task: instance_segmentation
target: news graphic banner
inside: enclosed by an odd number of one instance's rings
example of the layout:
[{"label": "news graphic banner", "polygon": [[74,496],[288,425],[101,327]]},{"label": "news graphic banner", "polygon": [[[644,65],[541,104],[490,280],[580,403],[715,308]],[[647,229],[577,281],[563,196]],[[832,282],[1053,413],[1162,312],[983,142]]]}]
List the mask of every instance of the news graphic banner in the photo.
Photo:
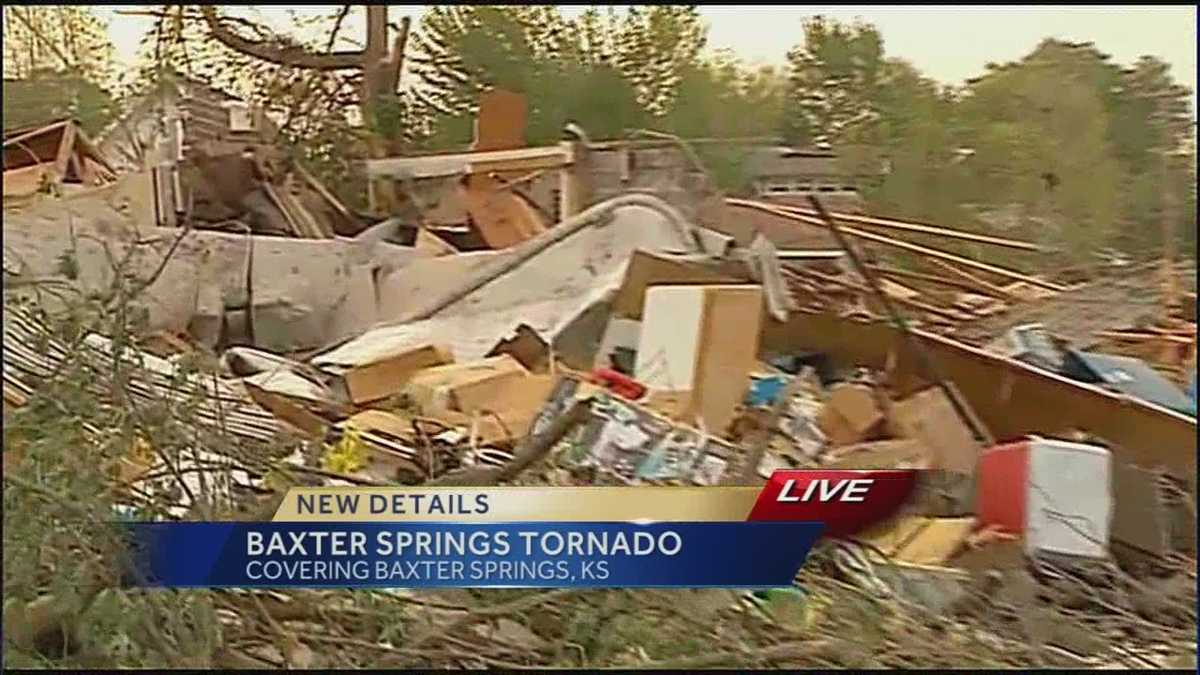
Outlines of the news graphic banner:
[{"label": "news graphic banner", "polygon": [[818,537],[850,535],[896,512],[912,493],[916,477],[913,471],[777,471],[764,487],[688,487],[292,488],[270,522],[127,523],[135,556],[131,581],[140,586],[197,587],[419,588],[423,587],[682,588],[777,588],[789,585]]}]

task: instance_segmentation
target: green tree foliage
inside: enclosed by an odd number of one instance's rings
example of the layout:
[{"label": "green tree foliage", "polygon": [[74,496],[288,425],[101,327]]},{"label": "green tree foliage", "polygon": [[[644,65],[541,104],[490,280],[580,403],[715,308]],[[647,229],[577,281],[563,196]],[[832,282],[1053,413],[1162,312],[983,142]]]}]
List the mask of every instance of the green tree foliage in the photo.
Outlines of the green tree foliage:
[{"label": "green tree foliage", "polygon": [[4,86],[3,115],[5,128],[39,124],[52,119],[71,116],[78,120],[86,133],[95,134],[103,130],[115,116],[116,103],[111,95],[95,82],[80,76],[51,70],[35,71],[25,78],[6,81]]},{"label": "green tree foliage", "polygon": [[595,139],[621,136],[625,131],[650,124],[667,108],[676,94],[685,71],[696,64],[706,32],[694,7],[634,7],[623,15],[591,8],[569,21],[553,6],[494,7],[490,6],[440,6],[432,9],[424,16],[414,42],[413,71],[418,81],[414,94],[429,118],[427,146],[437,148],[469,143],[478,95],[487,88],[500,87],[526,94],[530,110],[527,141],[535,144],[559,139],[565,122],[573,119]]},{"label": "green tree foliage", "polygon": [[1024,234],[1060,248],[1067,258],[1085,259],[1098,249],[1111,247],[1150,252],[1161,246],[1164,217],[1187,242],[1195,239],[1194,119],[1188,90],[1173,81],[1165,64],[1148,56],[1124,71],[1091,44],[1074,44],[1047,39],[1019,62],[990,66],[982,76],[957,89],[943,90],[907,64],[885,57],[881,35],[870,25],[846,25],[818,18],[805,23],[803,44],[789,53],[788,108],[779,128],[786,138],[797,143],[830,142],[850,171],[868,175],[885,160],[890,169],[879,181],[865,185],[872,210],[979,229],[999,226],[992,214],[1004,212],[1015,217],[1001,219]]},{"label": "green tree foliage", "polygon": [[[772,138],[780,123],[786,83],[777,71],[770,68],[748,69],[729,54],[718,54],[715,58],[685,68],[679,82],[676,96],[658,122],[659,128],[682,138],[729,139]],[[750,179],[745,169],[751,146],[746,144],[705,144],[694,148],[721,188],[732,193],[744,191]]]},{"label": "green tree foliage", "polygon": [[95,133],[102,129],[114,116],[114,100],[107,90],[113,75],[114,48],[107,36],[105,23],[86,6],[31,6],[5,7],[3,19],[5,93],[3,106],[4,126],[8,128],[33,124],[64,116],[75,116],[87,132]]},{"label": "green tree foliage", "polygon": [[803,23],[803,44],[788,52],[789,76],[788,104],[790,114],[784,119],[782,131],[788,142],[802,145],[817,142],[834,142],[843,140],[858,127],[876,119],[875,100],[880,72],[883,67],[883,40],[876,27],[858,22],[849,26],[817,16]]}]

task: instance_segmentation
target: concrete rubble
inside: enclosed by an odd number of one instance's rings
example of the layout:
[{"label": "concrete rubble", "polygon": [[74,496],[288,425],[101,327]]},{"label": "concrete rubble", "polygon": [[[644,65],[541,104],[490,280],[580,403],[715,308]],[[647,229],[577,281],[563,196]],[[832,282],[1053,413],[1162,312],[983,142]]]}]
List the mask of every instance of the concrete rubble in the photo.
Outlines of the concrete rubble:
[{"label": "concrete rubble", "polygon": [[[840,256],[797,249],[789,232],[818,233],[828,250],[828,225],[809,209],[792,204],[730,199],[729,209],[760,214],[750,230],[704,214],[723,205],[678,187],[668,196],[634,191],[590,200],[585,189],[587,167],[627,151],[611,142],[593,150],[567,143],[544,149],[489,146],[454,155],[370,161],[372,176],[431,181],[488,171],[504,177],[518,166],[562,173],[557,219],[529,227],[479,222],[491,207],[471,191],[510,194],[497,185],[467,185],[464,210],[487,246],[458,251],[426,220],[388,220],[357,236],[280,236],[252,226],[241,232],[148,222],[116,192],[39,201],[5,213],[5,407],[26,405],[72,349],[17,303],[41,300],[51,316],[70,301],[42,297],[51,286],[94,296],[119,287],[123,276],[148,280],[129,301],[146,312],[142,331],[184,336],[189,347],[167,359],[93,333],[80,344],[102,390],[104,364],[119,356],[132,368],[136,395],[148,403],[186,396],[165,384],[179,379],[204,401],[194,424],[236,436],[246,455],[286,438],[283,452],[261,452],[254,467],[281,461],[331,484],[486,484],[497,479],[569,485],[757,485],[776,468],[921,469],[923,492],[909,511],[839,544],[833,557],[840,576],[940,614],[965,601],[981,570],[995,570],[1014,545],[1016,568],[1036,571],[1047,560],[1066,567],[1195,556],[1195,515],[1171,496],[1196,494],[1195,407],[1162,376],[1142,389],[1108,373],[1101,339],[1067,343],[1048,314],[1042,331],[1011,333],[1023,318],[1090,288],[948,253],[904,239],[910,232],[1020,249],[1021,242],[860,214],[834,213],[881,281],[880,294]],[[215,375],[181,374],[179,359],[193,352],[218,356]],[[1172,320],[1154,330],[1164,343],[1195,332],[1195,322]],[[936,262],[919,272],[888,258],[895,249]],[[155,472],[156,463],[130,452],[131,482]],[[1118,365],[1148,381],[1152,368],[1127,355]],[[242,489],[263,491],[264,470],[237,480]],[[890,325],[883,309],[895,305],[909,318],[905,327]],[[941,380],[922,368],[910,344],[937,363]],[[1151,331],[1117,317],[1101,329]],[[564,429],[551,429],[574,409],[582,412]]]}]

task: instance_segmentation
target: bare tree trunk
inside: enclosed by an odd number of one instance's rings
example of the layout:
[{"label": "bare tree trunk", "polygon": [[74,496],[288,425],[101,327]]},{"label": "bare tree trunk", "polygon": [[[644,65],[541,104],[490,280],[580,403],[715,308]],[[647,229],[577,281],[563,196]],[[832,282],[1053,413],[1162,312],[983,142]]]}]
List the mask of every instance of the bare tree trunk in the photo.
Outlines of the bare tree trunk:
[{"label": "bare tree trunk", "polygon": [[[378,105],[381,98],[396,93],[411,21],[407,16],[402,21],[389,54],[388,41],[388,7],[384,5],[365,5],[367,20],[365,48],[359,51],[319,53],[296,47],[281,47],[275,44],[247,39],[223,25],[213,6],[202,6],[200,10],[213,38],[235,51],[278,65],[323,71],[359,69],[363,75],[359,95],[359,105],[366,134],[367,155],[373,158],[385,157],[389,146],[376,130]],[[388,213],[396,207],[394,184],[388,181],[376,181],[371,184],[372,205],[377,211]]]}]

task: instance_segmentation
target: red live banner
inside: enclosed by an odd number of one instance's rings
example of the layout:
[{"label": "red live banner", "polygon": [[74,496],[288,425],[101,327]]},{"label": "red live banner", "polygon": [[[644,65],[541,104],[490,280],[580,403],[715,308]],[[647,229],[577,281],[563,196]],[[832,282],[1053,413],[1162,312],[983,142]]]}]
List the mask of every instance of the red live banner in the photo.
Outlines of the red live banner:
[{"label": "red live banner", "polygon": [[813,521],[825,523],[825,536],[843,536],[853,534],[894,514],[913,494],[918,474],[911,470],[779,470],[774,473],[758,497],[748,517],[748,521]]}]

